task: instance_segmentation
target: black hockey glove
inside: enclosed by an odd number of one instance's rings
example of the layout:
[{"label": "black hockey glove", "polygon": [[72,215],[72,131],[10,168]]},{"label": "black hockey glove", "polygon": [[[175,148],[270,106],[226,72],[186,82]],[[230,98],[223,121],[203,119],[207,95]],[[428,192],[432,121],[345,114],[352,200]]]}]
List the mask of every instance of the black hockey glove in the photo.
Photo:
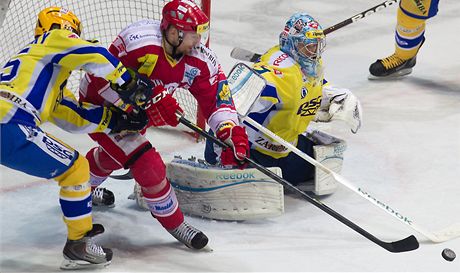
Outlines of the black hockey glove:
[{"label": "black hockey glove", "polygon": [[147,103],[150,99],[152,95],[154,86],[150,79],[140,74],[133,69],[127,68],[128,71],[132,77],[131,81],[127,82],[122,85],[115,84],[111,83],[111,88],[116,91],[124,102],[132,104],[136,106],[141,106]]},{"label": "black hockey glove", "polygon": [[110,133],[119,133],[123,131],[130,132],[137,132],[143,130],[146,126],[148,122],[148,118],[146,112],[140,109],[130,112],[132,113],[126,113],[116,107],[111,108],[112,114],[112,119],[116,120],[115,126]]}]

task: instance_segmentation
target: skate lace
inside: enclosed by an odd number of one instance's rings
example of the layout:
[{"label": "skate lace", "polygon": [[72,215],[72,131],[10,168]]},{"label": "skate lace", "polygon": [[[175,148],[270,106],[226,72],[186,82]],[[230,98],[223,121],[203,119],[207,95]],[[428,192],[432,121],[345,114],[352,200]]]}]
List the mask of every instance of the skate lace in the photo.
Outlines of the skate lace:
[{"label": "skate lace", "polygon": [[382,63],[386,69],[390,69],[398,66],[404,63],[406,61],[402,59],[394,54],[390,56],[381,60],[382,62]]},{"label": "skate lace", "polygon": [[195,235],[199,233],[200,231],[189,225],[185,222],[182,223],[182,224],[171,232],[173,234],[179,239],[184,241],[190,244]]},{"label": "skate lace", "polygon": [[105,253],[102,247],[93,242],[92,239],[88,239],[86,247],[86,251],[90,254],[97,256],[104,256],[105,254]]},{"label": "skate lace", "polygon": [[97,188],[93,191],[92,195],[93,193],[93,198],[94,198],[98,201],[102,202],[103,201],[104,189],[105,188]]}]

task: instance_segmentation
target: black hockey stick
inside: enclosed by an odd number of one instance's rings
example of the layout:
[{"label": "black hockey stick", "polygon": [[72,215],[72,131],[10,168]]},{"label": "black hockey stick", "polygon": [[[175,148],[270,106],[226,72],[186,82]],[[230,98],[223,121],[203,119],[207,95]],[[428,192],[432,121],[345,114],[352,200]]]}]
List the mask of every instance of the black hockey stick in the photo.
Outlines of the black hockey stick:
[{"label": "black hockey stick", "polygon": [[[405,252],[414,250],[419,247],[419,243],[414,235],[408,237],[398,241],[388,243],[377,238],[368,232],[318,200],[310,196],[293,185],[284,179],[246,156],[245,161],[263,173],[279,183],[292,189],[301,195],[306,200],[318,208],[322,210],[349,227],[376,244],[389,251],[395,253]],[[209,139],[221,147],[230,147],[230,146],[214,136],[208,133],[182,116],[178,114],[179,122],[206,138]]]},{"label": "black hockey stick", "polygon": [[116,175],[110,175],[109,177],[114,179],[121,180],[129,180],[133,179],[133,176],[130,169],[129,171],[124,174]]},{"label": "black hockey stick", "polygon": [[[388,0],[371,8],[367,10],[357,14],[345,20],[323,30],[325,35],[326,35],[334,31],[357,21],[376,12],[392,5],[398,3],[398,0]],[[262,54],[255,53],[245,49],[235,47],[231,53],[231,57],[239,60],[252,62],[256,62],[260,58]]]}]

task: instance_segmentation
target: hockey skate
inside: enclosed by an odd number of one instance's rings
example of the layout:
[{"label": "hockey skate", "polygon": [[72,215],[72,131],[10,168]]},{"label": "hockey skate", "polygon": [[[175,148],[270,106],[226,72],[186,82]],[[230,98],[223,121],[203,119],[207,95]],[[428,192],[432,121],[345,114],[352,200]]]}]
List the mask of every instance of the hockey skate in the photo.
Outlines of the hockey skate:
[{"label": "hockey skate", "polygon": [[194,249],[201,249],[205,247],[208,243],[208,239],[206,235],[202,232],[190,225],[185,221],[176,228],[172,230],[167,231],[178,240],[184,244],[188,247]]},{"label": "hockey skate", "polygon": [[85,269],[102,268],[108,266],[111,262],[113,254],[112,250],[98,245],[92,241],[92,237],[93,237],[104,232],[104,227],[99,224],[94,224],[92,229],[81,239],[77,240],[67,240],[66,244],[63,250],[64,259],[60,267],[63,270],[74,270]]},{"label": "hockey skate", "polygon": [[108,208],[112,208],[115,206],[114,201],[115,203],[115,198],[113,192],[105,188],[102,188],[98,187],[97,189],[96,187],[92,193],[92,204],[94,207],[98,207],[102,208],[104,207]]},{"label": "hockey skate", "polygon": [[370,74],[369,79],[392,79],[404,76],[410,74],[412,70],[416,63],[416,55],[410,59],[404,60],[394,54],[384,59],[379,59],[370,66],[369,70]]},{"label": "hockey skate", "polygon": [[[379,59],[370,66],[369,69],[370,74],[368,78],[372,80],[381,79],[393,79],[401,77],[410,74],[412,70],[416,63],[416,55],[411,58],[406,60],[399,57],[395,54],[383,59]],[[418,49],[418,51],[422,47],[425,41],[424,36]]]}]

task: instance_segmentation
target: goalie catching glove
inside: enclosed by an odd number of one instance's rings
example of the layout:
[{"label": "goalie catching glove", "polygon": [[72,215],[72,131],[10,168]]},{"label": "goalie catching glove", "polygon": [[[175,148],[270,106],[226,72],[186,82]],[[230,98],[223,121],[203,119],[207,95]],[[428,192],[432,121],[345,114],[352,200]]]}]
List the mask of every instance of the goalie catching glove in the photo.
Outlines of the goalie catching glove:
[{"label": "goalie catching glove", "polygon": [[221,164],[224,166],[238,166],[238,168],[243,169],[246,167],[245,158],[249,156],[249,148],[248,137],[245,130],[242,126],[237,126],[230,122],[223,122],[219,127],[216,134],[217,137],[224,142],[230,145],[231,147],[222,148],[221,157]]},{"label": "goalie catching glove", "polygon": [[168,92],[162,84],[157,82],[154,82],[156,85],[153,91],[153,97],[144,107],[147,113],[149,120],[148,126],[160,126],[169,125],[174,127],[178,125],[179,121],[176,113],[183,114],[183,111],[179,105],[176,99],[170,94]]},{"label": "goalie catching glove", "polygon": [[357,97],[353,94],[348,89],[338,88],[330,86],[325,86],[323,89],[323,96],[320,107],[315,117],[315,121],[324,122],[329,122],[335,120],[341,120],[347,123],[350,127],[352,133],[357,133],[362,124],[362,112],[361,105]]}]

